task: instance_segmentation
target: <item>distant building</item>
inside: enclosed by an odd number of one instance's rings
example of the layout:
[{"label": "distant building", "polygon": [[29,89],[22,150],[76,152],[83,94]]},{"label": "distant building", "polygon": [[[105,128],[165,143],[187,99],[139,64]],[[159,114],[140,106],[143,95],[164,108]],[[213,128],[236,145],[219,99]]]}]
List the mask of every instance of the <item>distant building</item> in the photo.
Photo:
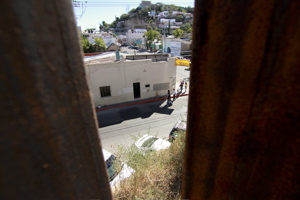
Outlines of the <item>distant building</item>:
[{"label": "distant building", "polygon": [[151,10],[149,13],[148,11],[148,15],[151,16],[156,16],[156,11],[155,10]]},{"label": "distant building", "polygon": [[108,33],[104,32],[102,33],[102,37],[106,45],[108,46],[108,44],[112,43],[116,43],[116,41],[117,43],[116,38],[114,38],[112,33]]},{"label": "distant building", "polygon": [[191,49],[191,41],[184,40],[176,38],[173,37],[175,36],[167,36],[169,37],[164,37],[162,38],[163,44],[163,52],[165,53],[169,53],[173,56],[181,56],[190,57]]},{"label": "distant building", "polygon": [[117,42],[116,38],[114,38],[112,33],[101,32],[97,31],[93,31],[89,33],[87,32],[82,33],[82,35],[88,39],[91,44],[94,44],[95,42],[95,38],[102,38],[104,42],[107,45],[105,46],[109,46],[111,43],[115,43]]},{"label": "distant building", "polygon": [[121,42],[121,45],[128,45],[127,42],[127,36],[125,35],[119,34],[121,35],[117,35],[117,39],[120,44]]},{"label": "distant building", "polygon": [[94,44],[95,40],[95,38],[102,38],[102,34],[99,32],[93,31],[95,32],[89,32],[91,33],[85,32],[81,34],[85,37],[86,37],[91,44]]},{"label": "distant building", "polygon": [[151,7],[151,1],[141,1],[140,6],[141,8],[150,7]]},{"label": "distant building", "polygon": [[133,30],[128,30],[127,34],[126,32],[127,39],[127,43],[131,45],[136,44],[134,43],[138,40],[141,40],[143,43],[144,39],[144,36],[143,38],[144,34],[148,31],[145,29],[135,29],[132,31]]},{"label": "distant building", "polygon": [[176,83],[176,73],[175,58],[168,55],[170,54],[150,54],[128,55],[125,57],[121,57],[120,61],[116,61],[116,57],[115,53],[109,53],[107,54],[102,54],[98,56],[88,57],[85,58],[85,64],[88,70],[88,75],[95,106],[101,105],[101,106],[114,104],[155,97],[156,95],[165,96],[169,89],[171,92]]}]

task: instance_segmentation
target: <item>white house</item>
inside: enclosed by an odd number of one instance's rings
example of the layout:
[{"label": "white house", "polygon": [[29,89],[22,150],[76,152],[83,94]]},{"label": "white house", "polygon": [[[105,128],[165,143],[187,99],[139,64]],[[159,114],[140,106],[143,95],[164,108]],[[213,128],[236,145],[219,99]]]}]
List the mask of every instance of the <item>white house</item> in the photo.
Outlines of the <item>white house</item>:
[{"label": "white house", "polygon": [[87,68],[89,80],[93,96],[95,106],[101,105],[101,106],[114,104],[136,100],[151,98],[157,95],[162,96],[167,95],[169,89],[171,92],[176,83],[176,73],[175,58],[170,56],[169,54],[142,54],[123,57],[117,62],[114,52],[109,54],[104,54],[90,58],[85,58],[85,64]]},{"label": "white house", "polygon": [[151,1],[141,1],[140,6],[141,8],[150,7],[151,7]]},{"label": "white house", "polygon": [[177,40],[179,39],[174,38],[174,36],[170,36],[166,37],[162,37],[163,45],[163,52],[169,53],[173,56],[180,56],[181,54],[181,42]]},{"label": "white house", "polygon": [[103,39],[105,44],[107,45],[105,46],[109,46],[111,43],[115,43],[117,42],[116,37],[115,39],[111,33],[110,33],[95,31],[91,33],[85,32],[82,34],[84,37],[88,38],[89,42],[92,44],[94,44],[95,40],[95,38],[101,38]]},{"label": "white house", "polygon": [[102,38],[102,34],[99,32],[93,31],[95,32],[90,33],[86,32],[85,31],[82,35],[88,39],[91,44],[94,44],[95,40],[95,38]]},{"label": "white house", "polygon": [[103,39],[105,44],[107,45],[105,46],[108,46],[112,43],[117,43],[117,39],[115,37],[114,38],[112,33],[108,33],[104,32],[102,34],[102,39]]},{"label": "white house", "polygon": [[176,38],[173,36],[166,36],[168,37],[163,36],[162,38],[163,44],[163,52],[168,53],[169,53],[173,56],[181,56],[181,53],[184,51],[191,51],[191,41],[188,41]]},{"label": "white house", "polygon": [[148,11],[148,15],[151,16],[156,16],[156,11],[155,10],[151,10],[149,13]]},{"label": "white house", "polygon": [[133,30],[128,30],[127,34],[126,32],[127,42],[129,44],[135,44],[135,41],[140,40],[144,41],[144,36],[143,38],[144,34],[148,31],[145,29],[135,29],[132,31]]}]

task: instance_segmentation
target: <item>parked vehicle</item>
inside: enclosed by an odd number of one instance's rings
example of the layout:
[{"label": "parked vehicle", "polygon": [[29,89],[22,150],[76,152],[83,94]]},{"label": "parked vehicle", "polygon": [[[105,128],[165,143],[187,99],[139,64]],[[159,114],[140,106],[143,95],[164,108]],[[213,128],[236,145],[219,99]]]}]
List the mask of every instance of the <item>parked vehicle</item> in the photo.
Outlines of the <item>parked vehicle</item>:
[{"label": "parked vehicle", "polygon": [[142,137],[136,142],[134,143],[137,148],[144,151],[156,151],[169,148],[171,144],[169,141],[164,140],[160,138],[158,138],[147,134]]},{"label": "parked vehicle", "polygon": [[160,49],[155,52],[156,54],[160,53],[164,53],[162,51],[162,49]]},{"label": "parked vehicle", "polygon": [[191,62],[189,59],[186,59],[182,57],[177,57],[175,61],[175,63],[178,67],[178,65],[181,66],[190,66]]},{"label": "parked vehicle", "polygon": [[186,131],[186,128],[187,126],[185,121],[179,120],[174,126],[170,133],[169,134],[169,141],[172,142],[173,142],[178,135],[184,133],[182,132]]},{"label": "parked vehicle", "polygon": [[136,172],[134,170],[126,164],[120,161],[116,156],[109,152],[103,149],[102,150],[103,154],[105,163],[106,163],[108,174],[111,188],[112,187],[114,187],[118,184],[123,180],[129,177]]}]

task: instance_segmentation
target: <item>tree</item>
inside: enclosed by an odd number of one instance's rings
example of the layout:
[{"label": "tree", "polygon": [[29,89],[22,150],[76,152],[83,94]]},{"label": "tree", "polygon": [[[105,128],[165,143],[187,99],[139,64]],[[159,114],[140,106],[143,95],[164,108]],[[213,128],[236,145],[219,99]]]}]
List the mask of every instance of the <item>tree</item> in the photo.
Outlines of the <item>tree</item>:
[{"label": "tree", "polygon": [[186,12],[188,13],[192,13],[193,15],[194,11],[194,8],[193,8],[189,6],[187,7],[186,8]]},{"label": "tree", "polygon": [[180,29],[175,29],[177,30],[173,31],[173,34],[175,38],[179,38],[182,37],[183,33],[184,35],[184,31]]},{"label": "tree", "polygon": [[146,41],[146,45],[147,49],[149,49],[151,45],[152,42],[156,39],[156,40],[160,40],[160,34],[159,32],[152,29],[151,29],[144,34]]},{"label": "tree", "polygon": [[186,23],[184,24],[180,27],[183,31],[187,33],[191,33],[192,32],[192,28],[190,23]]},{"label": "tree", "polygon": [[129,14],[122,14],[120,17],[120,21],[124,21],[129,19]]},{"label": "tree", "polygon": [[162,12],[163,11],[163,7],[164,6],[160,5],[156,7],[156,11],[158,12]]},{"label": "tree", "polygon": [[92,33],[95,31],[95,28],[89,28],[85,29],[85,32]]},{"label": "tree", "polygon": [[183,15],[177,15],[175,18],[176,22],[183,22],[185,18]]},{"label": "tree", "polygon": [[109,24],[108,24],[104,21],[102,21],[102,26],[100,23],[99,29],[100,27],[101,31],[108,31],[109,29]]},{"label": "tree", "polygon": [[135,13],[136,12],[136,8],[134,8],[130,10],[129,13]]},{"label": "tree", "polygon": [[97,38],[96,36],[94,45],[95,51],[106,51],[106,45],[103,39],[101,38]]},{"label": "tree", "polygon": [[82,36],[81,35],[81,40],[82,48],[84,53],[90,53],[95,52],[95,47],[90,43],[86,37]]}]

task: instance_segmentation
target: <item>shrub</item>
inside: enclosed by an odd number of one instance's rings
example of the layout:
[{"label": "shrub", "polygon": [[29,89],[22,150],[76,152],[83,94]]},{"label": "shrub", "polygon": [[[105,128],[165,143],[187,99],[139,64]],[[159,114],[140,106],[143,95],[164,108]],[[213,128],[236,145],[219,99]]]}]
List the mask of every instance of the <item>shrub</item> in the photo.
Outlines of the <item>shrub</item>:
[{"label": "shrub", "polygon": [[137,172],[131,176],[131,177],[121,182],[118,188],[113,191],[113,195],[114,199],[180,199],[180,195],[183,163],[185,134],[182,134],[176,139],[168,149],[155,152],[142,152],[133,145],[127,148],[123,146],[118,146],[118,152],[115,153],[119,158],[125,162]]}]

